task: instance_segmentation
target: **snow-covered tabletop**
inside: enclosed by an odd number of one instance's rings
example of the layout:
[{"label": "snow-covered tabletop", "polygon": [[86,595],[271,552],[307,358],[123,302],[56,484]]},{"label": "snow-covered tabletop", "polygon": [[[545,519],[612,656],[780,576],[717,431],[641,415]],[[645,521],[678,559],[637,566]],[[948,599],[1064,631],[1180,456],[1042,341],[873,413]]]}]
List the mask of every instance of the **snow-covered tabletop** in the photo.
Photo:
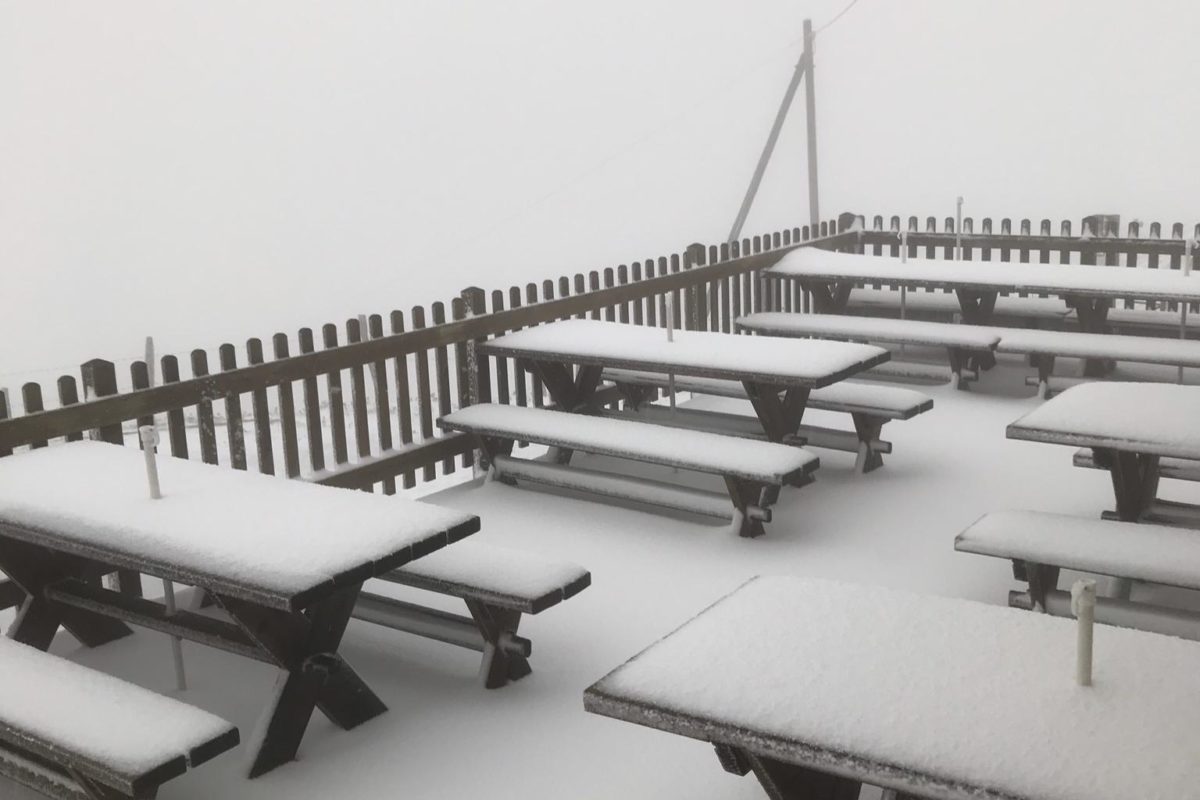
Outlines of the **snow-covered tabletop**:
[{"label": "snow-covered tabletop", "polygon": [[918,595],[883,588],[795,578],[754,579],[589,688],[584,701],[589,711],[787,761],[932,798],[1011,800],[1175,800],[1196,797],[1200,783],[1200,643],[1144,632],[1097,625],[1093,687],[1075,685],[1075,621],[964,600]]},{"label": "snow-covered tabletop", "polygon": [[1196,460],[1200,458],[1200,387],[1172,384],[1121,382],[1092,382],[1071,387],[1008,426],[1006,435],[1011,438]]},{"label": "snow-covered tabletop", "polygon": [[1200,274],[1185,276],[1179,271],[1079,265],[1026,264],[1003,262],[941,260],[913,257],[903,261],[898,257],[838,253],[805,246],[789,252],[764,273],[775,277],[807,279],[816,282],[846,281],[890,284],[930,288],[1042,293],[1064,296],[1159,299],[1200,301]]},{"label": "snow-covered tabletop", "polygon": [[1153,363],[1191,367],[1200,367],[1200,339],[1170,339],[1155,337],[1053,330],[1001,329],[1002,336],[997,351],[1002,352],[1029,354],[1042,354],[1078,358],[1105,358],[1142,363]]},{"label": "snow-covered tabletop", "polygon": [[158,455],[162,499],[150,499],[143,454],[138,448],[84,441],[25,452],[0,459],[0,534],[84,555],[103,562],[210,589],[253,598],[268,605],[287,607],[307,596],[331,587],[350,573],[358,580],[399,566],[478,530],[475,516],[415,501],[332,488]]},{"label": "snow-covered tabletop", "polygon": [[547,324],[498,337],[479,347],[479,352],[501,357],[522,357],[531,359],[749,381],[770,384],[812,388],[828,385],[888,360],[888,351],[869,345],[817,340],[794,340],[771,337],[754,337],[712,332],[674,331],[674,341],[668,343],[666,329],[595,320],[571,320]]}]

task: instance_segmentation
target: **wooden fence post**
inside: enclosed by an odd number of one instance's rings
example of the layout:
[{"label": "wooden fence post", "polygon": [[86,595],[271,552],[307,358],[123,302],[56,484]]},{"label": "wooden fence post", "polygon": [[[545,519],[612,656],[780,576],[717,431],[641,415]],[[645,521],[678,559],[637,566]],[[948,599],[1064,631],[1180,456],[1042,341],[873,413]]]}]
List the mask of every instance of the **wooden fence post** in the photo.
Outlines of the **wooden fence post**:
[{"label": "wooden fence post", "polygon": [[[463,405],[471,405],[491,402],[491,378],[490,361],[487,356],[479,358],[476,348],[485,338],[467,340],[465,348],[465,364],[460,364],[460,377],[465,373],[467,385]],[[467,318],[486,314],[486,293],[481,287],[473,286],[460,291],[460,298],[464,306]],[[474,474],[478,476],[490,467],[480,449],[476,448],[471,457]]]},{"label": "wooden fence post", "polygon": [[[118,393],[115,366],[112,362],[101,359],[93,359],[80,365],[85,399],[114,395]],[[132,570],[117,570],[116,587],[121,594],[134,597],[142,597],[140,574]],[[93,438],[114,444],[124,444],[123,426],[120,422],[98,428]]]}]

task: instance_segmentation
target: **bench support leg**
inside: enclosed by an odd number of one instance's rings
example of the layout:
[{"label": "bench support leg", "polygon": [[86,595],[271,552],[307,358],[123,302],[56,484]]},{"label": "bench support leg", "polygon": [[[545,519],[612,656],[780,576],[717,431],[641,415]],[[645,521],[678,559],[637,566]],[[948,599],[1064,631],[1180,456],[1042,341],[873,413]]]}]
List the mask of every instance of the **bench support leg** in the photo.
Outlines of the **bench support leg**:
[{"label": "bench support leg", "polygon": [[[497,455],[510,456],[514,446],[514,440],[488,436],[478,436],[478,440],[481,453],[481,468],[488,469]],[[515,485],[515,479],[499,476],[499,480],[510,485]]]},{"label": "bench support leg", "polygon": [[862,786],[861,782],[820,772],[804,767],[753,754],[743,749],[723,744],[716,744],[715,749],[722,767],[732,774],[743,776],[752,771],[771,800],[857,800]]},{"label": "bench support leg", "polygon": [[752,538],[764,535],[763,519],[751,512],[752,506],[766,511],[777,497],[779,487],[772,487],[752,481],[726,476],[725,481],[732,502],[737,512],[736,519],[740,520],[738,535],[747,538]]},{"label": "bench support leg", "polygon": [[526,364],[528,369],[540,378],[560,410],[571,412],[595,412],[592,402],[598,388],[603,370],[602,366],[594,365],[581,365],[573,378],[569,365],[560,362],[521,359],[519,363]]},{"label": "bench support leg", "polygon": [[956,347],[949,347],[947,351],[949,364],[952,376],[952,381],[955,385],[956,390],[969,390],[969,385],[963,374],[964,369],[967,367],[968,357],[966,351]]},{"label": "bench support leg", "polygon": [[467,599],[466,604],[484,639],[483,657],[480,669],[481,681],[487,689],[500,688],[511,682],[531,674],[532,670],[526,657],[507,645],[515,638],[521,616],[520,612],[494,607],[479,600]]},{"label": "bench support leg", "polygon": [[[810,392],[803,388],[790,388],[780,397],[777,387],[762,385],[749,381],[744,381],[743,386],[769,441],[781,444],[788,438],[796,435],[800,427]],[[810,481],[803,477],[791,485],[797,486],[805,485]]]},{"label": "bench support leg", "polygon": [[12,539],[0,539],[0,569],[27,594],[8,635],[15,640],[42,650],[48,649],[60,625],[87,647],[99,646],[131,634],[132,630],[122,622],[89,612],[49,601],[45,596],[46,588],[55,582],[70,578],[85,580],[98,568],[86,560],[57,553]]},{"label": "bench support leg", "polygon": [[1032,365],[1038,370],[1038,396],[1044,399],[1050,399],[1050,391],[1049,380],[1053,373],[1056,360],[1056,356],[1052,354],[1040,353],[1042,354],[1031,354],[1030,358]]},{"label": "bench support leg", "polygon": [[76,769],[68,769],[69,775],[78,785],[88,800],[154,800],[157,796],[157,787],[149,788],[134,795],[128,795],[104,785],[81,774]]},{"label": "bench support leg", "polygon": [[[1112,303],[1111,299],[1084,297],[1070,295],[1065,298],[1067,305],[1075,309],[1081,331],[1091,333],[1104,333],[1108,332],[1107,315]],[[1116,363],[1106,359],[1085,359],[1083,373],[1085,377],[1101,377],[1112,371]]]},{"label": "bench support leg", "polygon": [[[992,319],[998,294],[996,291],[982,291],[956,290],[964,323],[971,325],[988,325]],[[996,361],[995,354],[990,351],[976,351],[971,353],[969,360],[970,366],[981,371],[988,370],[995,366]]]},{"label": "bench support leg", "polygon": [[268,659],[283,670],[274,704],[263,712],[268,716],[249,774],[253,778],[294,759],[314,708],[319,708],[332,722],[345,729],[352,728],[386,711],[386,707],[337,652],[361,586],[357,585],[341,590],[301,612],[289,612],[266,608],[228,596],[217,595],[216,599]]},{"label": "bench support leg", "polygon": [[859,445],[855,466],[856,473],[863,474],[883,466],[883,458],[881,453],[872,447],[872,443],[879,441],[882,428],[886,420],[856,411],[852,417]]},{"label": "bench support leg", "polygon": [[[1119,520],[1137,522],[1150,510],[1156,497],[1159,480],[1159,456],[1094,448],[1094,458],[1097,463],[1107,466],[1110,472],[1116,503],[1116,515]],[[1129,599],[1132,582],[1121,578],[1112,578],[1104,589],[1104,596],[1122,599]]]},{"label": "bench support leg", "polygon": [[1013,560],[1013,573],[1015,579],[1027,582],[1029,597],[1034,610],[1046,612],[1046,599],[1047,593],[1056,589],[1059,581],[1060,571],[1059,567],[1018,560]]},{"label": "bench support leg", "polygon": [[817,313],[831,314],[844,312],[847,305],[853,285],[851,282],[818,282],[801,280],[800,282],[803,290],[811,295],[813,310]]}]

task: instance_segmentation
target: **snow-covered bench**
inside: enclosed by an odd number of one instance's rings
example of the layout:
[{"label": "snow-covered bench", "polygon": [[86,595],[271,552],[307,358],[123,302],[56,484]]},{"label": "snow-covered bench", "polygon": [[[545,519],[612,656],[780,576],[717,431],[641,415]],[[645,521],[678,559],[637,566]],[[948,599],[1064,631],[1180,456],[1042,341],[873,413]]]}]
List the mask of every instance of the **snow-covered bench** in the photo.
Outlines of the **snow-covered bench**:
[{"label": "snow-covered bench", "polygon": [[1026,354],[1039,372],[1036,379],[1041,397],[1048,397],[1056,389],[1066,388],[1051,378],[1056,358],[1060,357],[1164,365],[1193,368],[1200,367],[1200,341],[1188,339],[1169,339],[1141,336],[1061,331],[994,328],[1001,338],[996,352]]},{"label": "snow-covered bench", "polygon": [[948,354],[952,378],[958,388],[966,388],[968,358],[974,355],[991,353],[999,343],[1000,337],[992,328],[960,324],[827,314],[801,314],[786,312],[758,312],[737,319],[738,328],[770,336],[802,337],[862,342],[945,348]]},{"label": "snow-covered bench", "polygon": [[[993,314],[993,320],[1001,324],[1012,323],[1025,325],[1046,323],[1058,327],[1073,313],[1061,299],[1010,295],[997,296]],[[906,317],[936,321],[957,321],[961,314],[960,301],[953,292],[928,291],[913,291],[905,292],[904,307]],[[846,308],[865,314],[894,317],[901,312],[901,294],[899,290],[855,288],[851,293]]]},{"label": "snow-covered bench", "polygon": [[578,565],[551,560],[524,552],[492,546],[468,539],[380,576],[382,580],[464,599],[470,618],[376,594],[360,593],[353,616],[364,620],[482,652],[480,679],[486,688],[499,688],[532,672],[528,662],[532,648],[531,641],[516,634],[522,614],[537,614],[579,593],[591,584],[591,573]]},{"label": "snow-covered bench", "polygon": [[[1145,335],[1164,336],[1178,336],[1181,323],[1181,314],[1177,311],[1141,308],[1126,308],[1114,307],[1108,311],[1107,323],[1114,330],[1140,333]],[[1194,338],[1200,335],[1200,315],[1193,313],[1187,317],[1185,329],[1188,338]]]},{"label": "snow-covered bench", "polygon": [[[1177,458],[1164,457],[1158,460],[1157,470],[1160,477],[1186,481],[1200,482],[1200,462]],[[1095,455],[1091,448],[1081,448],[1073,455],[1073,464],[1077,467],[1104,470],[1108,468],[1096,461]]]},{"label": "snow-covered bench", "polygon": [[147,800],[154,797],[160,785],[236,746],[240,740],[236,727],[215,715],[95,670],[5,638],[0,640],[0,775],[51,797],[88,798],[92,800]]},{"label": "snow-covered bench", "polygon": [[[857,453],[856,470],[866,473],[883,465],[883,455],[892,452],[892,443],[880,439],[883,425],[889,421],[909,419],[933,408],[933,399],[913,389],[843,382],[810,391],[806,408],[850,414],[855,428],[853,432],[812,425],[801,424],[795,438],[804,445]],[[603,373],[603,379],[617,384],[639,418],[659,424],[712,431],[753,438],[763,438],[761,427],[752,419],[739,415],[689,409],[670,409],[644,402],[651,396],[646,390],[669,389],[670,383],[667,376],[659,373],[609,369]],[[742,384],[734,381],[677,376],[673,381],[676,391],[741,399],[748,397]]]},{"label": "snow-covered bench", "polygon": [[[475,435],[497,478],[514,484],[517,479],[645,503],[703,515],[730,518],[739,535],[750,537],[764,534],[763,523],[771,521],[771,508],[783,484],[804,485],[820,463],[816,456],[801,448],[698,431],[680,430],[642,422],[496,404],[482,404],[461,409],[437,420],[441,428]],[[730,503],[713,493],[660,482],[568,466],[570,455],[574,450],[723,476]],[[511,458],[512,446],[517,439],[556,448],[556,463]]]},{"label": "snow-covered bench", "polygon": [[[1147,582],[1195,590],[1200,589],[1200,537],[1192,530],[1149,524],[1090,519],[1033,511],[1007,511],[987,514],[957,536],[954,547],[958,551],[1011,559],[1015,578],[1029,583],[1027,592],[1010,591],[1009,606],[1042,610],[1057,616],[1071,616],[1070,592],[1057,588],[1060,569],[1067,569],[1122,579]],[[1200,614],[1190,610],[1131,601],[1123,598],[1099,597],[1095,612],[1097,621],[1200,640]]]}]

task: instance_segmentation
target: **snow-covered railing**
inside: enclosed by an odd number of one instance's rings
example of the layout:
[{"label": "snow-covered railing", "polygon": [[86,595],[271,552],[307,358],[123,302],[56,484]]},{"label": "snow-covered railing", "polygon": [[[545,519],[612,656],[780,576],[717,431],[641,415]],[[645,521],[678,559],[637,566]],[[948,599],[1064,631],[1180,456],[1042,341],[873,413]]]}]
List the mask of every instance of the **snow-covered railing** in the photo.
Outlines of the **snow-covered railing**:
[{"label": "snow-covered railing", "polygon": [[480,359],[472,371],[469,343],[528,326],[573,316],[626,321],[644,325],[665,325],[666,295],[671,295],[675,327],[731,331],[736,317],[752,311],[800,309],[801,294],[758,277],[783,251],[806,243],[834,249],[852,241],[829,221],[814,234],[806,226],[714,246],[693,245],[688,251],[489,293],[473,286],[450,302],[348,320],[344,326],[326,324],[317,331],[303,327],[295,338],[278,332],[268,342],[252,337],[243,348],[221,344],[211,367],[208,350],[192,350],[183,369],[174,354],[160,358],[155,382],[144,360],[132,362],[126,379],[110,360],[94,359],[81,366],[82,387],[73,375],[62,376],[52,388],[30,381],[19,388],[19,399],[0,391],[0,454],[88,435],[114,442],[136,442],[136,426],[156,423],[164,432],[162,448],[177,456],[356,488],[380,487],[388,493],[451,473],[472,459],[472,441],[464,435],[435,436],[434,419],[479,398],[539,407],[550,402],[538,380],[512,361]]}]

